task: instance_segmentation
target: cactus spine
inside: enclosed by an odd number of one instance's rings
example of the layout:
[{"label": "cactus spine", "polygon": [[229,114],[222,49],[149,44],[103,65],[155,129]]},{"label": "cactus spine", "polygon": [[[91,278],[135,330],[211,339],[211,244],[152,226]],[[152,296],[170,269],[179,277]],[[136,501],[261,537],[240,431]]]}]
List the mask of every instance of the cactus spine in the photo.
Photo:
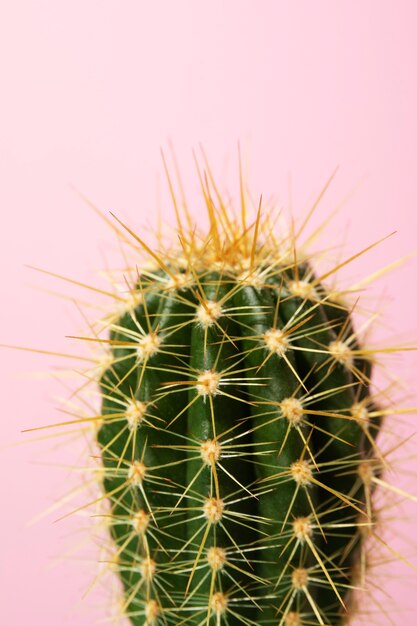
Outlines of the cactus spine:
[{"label": "cactus spine", "polygon": [[206,179],[202,186],[210,220],[208,235],[198,234],[188,213],[178,218],[180,246],[151,251],[135,234],[135,240],[151,254],[151,264],[136,274],[126,310],[111,323],[109,339],[111,358],[101,376],[102,422],[96,434],[104,468],[103,489],[109,504],[110,532],[115,545],[115,566],[124,588],[123,611],[134,626],[251,626],[299,626],[316,624],[338,626],[347,622],[352,611],[351,593],[363,574],[363,541],[374,522],[372,498],[374,481],[382,466],[376,442],[382,415],[370,394],[372,355],[361,344],[353,327],[349,306],[322,284],[326,277],[314,274],[310,261],[294,250],[295,238],[275,236],[270,219],[260,209],[252,224],[248,224],[244,199],[240,216],[235,216]]}]

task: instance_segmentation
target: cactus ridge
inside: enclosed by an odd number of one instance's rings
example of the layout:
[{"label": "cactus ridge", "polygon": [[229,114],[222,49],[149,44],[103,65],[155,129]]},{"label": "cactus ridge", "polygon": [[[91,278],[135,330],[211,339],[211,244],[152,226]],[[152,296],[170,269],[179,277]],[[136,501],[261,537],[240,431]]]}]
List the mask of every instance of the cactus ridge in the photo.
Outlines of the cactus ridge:
[{"label": "cactus ridge", "polygon": [[110,319],[110,355],[101,376],[102,420],[96,434],[102,455],[104,493],[109,503],[110,532],[116,546],[113,562],[124,587],[122,611],[135,626],[233,626],[258,624],[264,626],[338,625],[346,622],[352,591],[364,575],[363,541],[376,523],[372,494],[383,464],[376,442],[383,415],[369,389],[374,355],[363,347],[353,326],[351,309],[315,275],[308,257],[293,249],[295,238],[275,238],[271,217],[258,210],[256,220],[248,226],[244,200],[240,217],[234,216],[218,195],[215,204],[207,182],[203,186],[211,228],[206,236],[197,233],[187,212],[177,221],[181,244],[178,250],[168,247],[151,254],[151,262],[135,276],[124,312]]}]

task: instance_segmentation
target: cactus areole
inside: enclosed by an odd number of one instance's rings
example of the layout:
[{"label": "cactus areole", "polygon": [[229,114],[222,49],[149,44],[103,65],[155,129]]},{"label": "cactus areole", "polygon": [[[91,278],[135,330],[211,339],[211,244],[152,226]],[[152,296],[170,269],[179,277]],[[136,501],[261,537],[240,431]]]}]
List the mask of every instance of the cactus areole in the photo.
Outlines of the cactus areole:
[{"label": "cactus areole", "polygon": [[299,245],[297,232],[283,236],[273,230],[271,214],[259,208],[250,222],[243,193],[241,210],[235,214],[206,181],[202,186],[208,210],[209,228],[201,234],[187,211],[178,216],[178,229],[169,246],[159,242],[152,249],[128,228],[132,241],[147,252],[148,258],[135,274],[125,309],[112,318],[108,338],[111,355],[101,373],[102,421],[96,433],[103,465],[103,485],[108,505],[109,530],[114,547],[114,564],[123,588],[122,612],[134,626],[288,626],[345,624],[352,610],[352,590],[358,583],[364,538],[373,521],[372,496],[375,467],[375,440],[381,423],[369,392],[372,362],[355,334],[348,304],[325,285],[329,271],[321,275]]}]

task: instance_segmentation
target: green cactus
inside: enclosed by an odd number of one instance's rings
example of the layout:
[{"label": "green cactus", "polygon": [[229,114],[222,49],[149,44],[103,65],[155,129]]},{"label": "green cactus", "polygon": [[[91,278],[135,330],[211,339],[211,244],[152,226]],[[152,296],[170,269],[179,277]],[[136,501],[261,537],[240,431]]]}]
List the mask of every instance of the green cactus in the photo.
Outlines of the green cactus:
[{"label": "green cactus", "polygon": [[122,611],[135,626],[226,626],[258,624],[264,626],[339,625],[345,623],[352,610],[351,592],[362,575],[364,538],[374,522],[372,491],[382,464],[375,442],[383,415],[370,395],[372,353],[362,346],[353,328],[351,312],[335,291],[329,292],[322,283],[326,276],[315,276],[309,259],[294,251],[294,239],[275,238],[269,218],[259,210],[253,223],[248,225],[244,195],[240,217],[225,207],[212,181],[215,203],[206,178],[203,189],[211,225],[207,236],[197,232],[186,210],[178,219],[179,248],[162,248],[154,252],[127,228],[150,255],[153,264],[137,273],[126,310],[111,323],[109,340],[111,357],[101,376],[102,419],[97,436],[104,468],[103,490],[109,505],[109,528],[115,547],[114,565],[123,585]]}]

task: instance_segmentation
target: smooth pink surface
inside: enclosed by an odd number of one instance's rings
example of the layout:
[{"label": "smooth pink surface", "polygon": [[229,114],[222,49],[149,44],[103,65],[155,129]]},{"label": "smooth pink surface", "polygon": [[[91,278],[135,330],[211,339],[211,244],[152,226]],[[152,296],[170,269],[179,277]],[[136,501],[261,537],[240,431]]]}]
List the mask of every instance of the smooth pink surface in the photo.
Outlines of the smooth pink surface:
[{"label": "smooth pink surface", "polygon": [[[348,223],[346,257],[396,229],[397,234],[355,262],[345,275],[356,278],[416,249],[417,173],[416,2],[367,0],[359,2],[310,1],[199,1],[13,0],[0,8],[0,200],[1,306],[0,342],[56,351],[77,352],[78,345],[64,336],[76,333],[82,321],[74,305],[38,289],[54,290],[69,296],[95,300],[79,288],[33,272],[23,265],[30,264],[104,287],[95,272],[106,258],[117,259],[115,240],[103,222],[69,189],[72,183],[105,211],[112,210],[137,228],[147,220],[154,224],[154,209],[160,201],[164,216],[172,217],[158,149],[173,139],[190,199],[199,198],[191,152],[202,141],[218,176],[237,198],[236,144],[240,139],[254,196],[274,194],[287,204],[289,172],[292,176],[294,212],[304,211],[337,164],[341,168],[316,217],[316,224],[364,177],[362,184],[326,233],[325,246],[341,240]],[[74,484],[69,472],[54,465],[78,463],[79,444],[57,447],[57,439],[8,447],[32,438],[20,430],[68,418],[57,412],[57,396],[69,396],[53,372],[65,365],[60,359],[24,352],[2,351],[1,483],[0,622],[9,626],[90,626],[106,616],[106,593],[101,584],[83,601],[82,595],[95,574],[94,564],[80,558],[75,548],[89,538],[81,529],[89,519],[77,518],[54,524],[57,512],[28,527],[27,523]],[[394,343],[417,338],[416,260],[380,279],[372,292],[383,302],[387,326],[380,331]],[[392,616],[401,626],[415,625],[416,575],[404,566],[390,567],[390,577],[375,580],[394,595],[401,611]],[[415,505],[406,505],[403,513],[411,518],[394,527],[395,546],[416,564]],[[417,362],[414,353],[390,361],[412,384]],[[411,479],[417,470],[415,456],[407,464]],[[372,623],[387,623],[382,616],[375,616]]]}]

